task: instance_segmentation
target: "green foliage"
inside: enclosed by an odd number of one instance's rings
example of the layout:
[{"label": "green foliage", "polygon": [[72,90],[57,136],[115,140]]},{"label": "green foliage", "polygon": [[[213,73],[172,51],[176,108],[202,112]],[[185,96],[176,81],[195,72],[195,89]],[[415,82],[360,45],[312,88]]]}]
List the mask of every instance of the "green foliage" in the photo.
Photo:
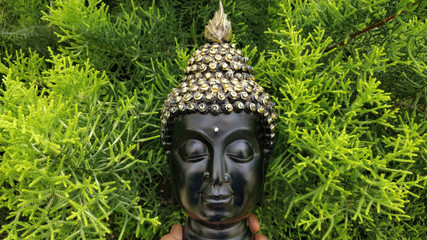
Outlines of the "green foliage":
[{"label": "green foliage", "polygon": [[[102,1],[86,1],[82,0],[64,1],[58,1],[44,13],[43,19],[48,21],[50,26],[61,29],[55,33],[60,39],[59,52],[79,62],[89,58],[96,69],[104,71],[115,81],[123,81],[129,90],[137,86],[148,89],[154,81],[150,76],[160,71],[157,64],[151,64],[153,60],[174,64],[170,60],[175,57],[175,40],[184,46],[193,47],[204,43],[203,37],[205,32],[201,31],[218,7],[218,3],[212,4],[206,4],[212,1],[151,1],[116,1],[112,9]],[[267,7],[262,0],[257,0],[250,3],[246,1],[228,1],[224,3],[234,27],[234,32],[240,43],[244,46],[249,44],[256,45],[265,45],[261,37],[267,26],[254,28],[255,23],[263,21],[267,11]]]},{"label": "green foliage", "polygon": [[0,39],[2,40],[0,43],[0,48],[2,52],[6,50],[12,51],[21,49],[27,52],[29,48],[35,50],[44,56],[48,56],[49,54],[47,47],[56,48],[57,43],[57,39],[54,33],[41,18],[42,15],[41,10],[46,10],[52,1],[42,0],[20,0],[12,1],[2,0],[0,3]]},{"label": "green foliage", "polygon": [[[82,66],[73,63],[69,58],[53,55],[49,61],[53,66],[46,70],[41,63],[45,61],[33,52],[30,57],[25,57],[19,52],[16,57],[21,60],[9,64],[9,72],[4,79],[6,89],[1,96],[2,107],[0,115],[2,160],[0,165],[2,187],[1,206],[6,213],[0,219],[2,227],[0,233],[7,239],[23,238],[28,239],[45,238],[58,239],[89,238],[105,236],[114,230],[124,235],[128,222],[132,221],[135,228],[134,235],[149,238],[153,236],[159,223],[158,217],[154,216],[152,208],[143,206],[152,204],[147,196],[155,195],[153,188],[139,188],[137,179],[132,184],[127,176],[130,172],[138,171],[150,177],[151,172],[158,171],[158,164],[148,158],[144,160],[135,157],[131,154],[137,141],[143,141],[134,121],[138,119],[144,121],[145,108],[139,104],[138,97],[115,99],[104,95],[109,82],[107,76],[92,69],[88,62]],[[41,66],[31,78],[20,78],[24,73],[20,71],[36,65]],[[159,152],[151,151],[144,154],[155,155]]]},{"label": "green foliage", "polygon": [[[167,1],[136,1],[62,0],[50,1],[19,0],[15,1],[0,1],[1,51],[0,73],[2,77],[0,95],[0,239],[160,239],[174,223],[184,223],[186,215],[180,208],[172,203],[169,172],[159,141],[159,110],[170,89],[178,84],[191,51],[203,43],[203,28],[218,6],[217,1]],[[262,232],[271,239],[427,239],[427,89],[426,2],[410,0],[352,1],[298,1],[226,0],[223,5],[233,25],[234,40],[243,50],[256,70],[256,78],[274,97],[279,115],[279,139],[269,167],[263,206],[254,210],[261,222]]]},{"label": "green foliage", "polygon": [[[268,76],[273,84],[278,86],[276,96],[281,123],[279,127],[288,145],[288,153],[277,157],[270,173],[270,191],[277,194],[272,199],[287,207],[281,210],[274,208],[268,213],[269,208],[263,208],[260,214],[271,215],[280,211],[285,219],[298,219],[293,227],[301,227],[310,234],[318,232],[325,238],[369,239],[374,238],[388,239],[401,233],[399,228],[390,230],[380,229],[376,223],[387,221],[404,221],[412,218],[404,209],[410,196],[421,197],[416,193],[423,189],[422,182],[425,178],[411,171],[426,136],[420,124],[407,124],[389,108],[389,95],[379,88],[380,82],[373,77],[373,72],[384,71],[393,65],[385,58],[384,47],[372,46],[372,51],[367,54],[359,55],[357,49],[354,55],[343,58],[342,52],[324,54],[325,49],[333,40],[325,38],[324,31],[319,27],[303,38],[294,26],[288,23],[288,27],[277,34],[289,38],[286,42],[281,40],[277,42],[282,50],[260,65],[259,69],[268,69],[259,77]],[[300,234],[299,238],[310,238],[310,236]],[[274,188],[283,190],[275,192]]]}]

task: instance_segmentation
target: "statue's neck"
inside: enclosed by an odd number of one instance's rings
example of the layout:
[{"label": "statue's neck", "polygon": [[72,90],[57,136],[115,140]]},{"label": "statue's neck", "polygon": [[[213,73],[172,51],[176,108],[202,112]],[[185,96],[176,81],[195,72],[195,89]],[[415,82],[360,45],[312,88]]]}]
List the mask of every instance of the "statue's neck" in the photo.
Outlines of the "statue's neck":
[{"label": "statue's neck", "polygon": [[210,224],[202,222],[197,221],[189,217],[187,223],[184,227],[183,236],[183,240],[238,240],[249,240],[254,239],[249,227],[248,228],[246,218],[239,222],[230,224]]}]

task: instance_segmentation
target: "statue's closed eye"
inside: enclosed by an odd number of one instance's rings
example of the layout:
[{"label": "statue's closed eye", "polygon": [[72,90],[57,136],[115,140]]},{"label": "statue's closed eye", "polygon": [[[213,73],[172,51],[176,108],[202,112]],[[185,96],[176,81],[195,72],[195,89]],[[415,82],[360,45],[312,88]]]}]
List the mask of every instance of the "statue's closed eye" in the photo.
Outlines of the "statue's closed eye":
[{"label": "statue's closed eye", "polygon": [[248,141],[244,140],[237,140],[228,145],[225,152],[226,156],[233,160],[233,161],[240,162],[247,162],[251,161],[254,155],[254,151],[251,145]]},{"label": "statue's closed eye", "polygon": [[204,159],[208,156],[208,150],[205,144],[201,141],[192,139],[193,140],[188,140],[179,148],[178,152],[181,157],[184,161],[191,162],[196,162],[200,161]]}]

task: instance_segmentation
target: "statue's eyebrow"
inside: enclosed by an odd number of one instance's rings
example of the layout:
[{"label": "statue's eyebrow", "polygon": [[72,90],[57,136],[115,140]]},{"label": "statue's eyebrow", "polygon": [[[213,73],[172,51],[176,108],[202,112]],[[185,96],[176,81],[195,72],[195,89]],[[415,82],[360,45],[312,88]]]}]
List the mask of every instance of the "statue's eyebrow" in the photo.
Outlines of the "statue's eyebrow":
[{"label": "statue's eyebrow", "polygon": [[[258,138],[256,134],[252,131],[248,129],[237,129],[237,130],[230,132],[226,137],[225,135],[225,140],[227,143],[227,145],[233,142],[233,141],[241,139],[246,140],[252,144],[253,145],[259,145],[260,143]],[[257,141],[255,142],[254,143],[254,138]]]},{"label": "statue's eyebrow", "polygon": [[177,138],[173,139],[172,140],[173,147],[175,148],[176,145],[179,145],[185,141],[190,140],[192,139],[201,141],[204,143],[210,143],[209,139],[206,135],[199,131],[188,129],[187,129],[182,132],[181,133]]}]

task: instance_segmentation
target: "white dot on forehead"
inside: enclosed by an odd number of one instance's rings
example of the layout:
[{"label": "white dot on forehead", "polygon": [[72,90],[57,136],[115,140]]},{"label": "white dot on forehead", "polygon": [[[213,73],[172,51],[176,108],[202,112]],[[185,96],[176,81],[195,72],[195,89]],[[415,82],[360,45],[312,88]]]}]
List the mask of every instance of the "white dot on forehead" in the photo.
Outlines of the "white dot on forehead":
[{"label": "white dot on forehead", "polygon": [[214,132],[217,133],[219,132],[219,128],[218,127],[214,127]]}]

